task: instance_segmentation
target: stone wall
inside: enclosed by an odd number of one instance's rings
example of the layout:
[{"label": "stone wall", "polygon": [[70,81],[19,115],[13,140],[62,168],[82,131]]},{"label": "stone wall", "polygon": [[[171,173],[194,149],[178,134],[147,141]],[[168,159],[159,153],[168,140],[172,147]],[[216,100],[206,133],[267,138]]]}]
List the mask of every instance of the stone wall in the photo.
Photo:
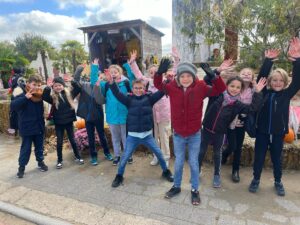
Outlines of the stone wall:
[{"label": "stone wall", "polygon": [[143,59],[145,60],[147,56],[155,55],[159,57],[157,58],[161,58],[162,54],[162,47],[161,38],[158,34],[153,32],[149,29],[146,27],[145,26],[142,30],[142,35],[143,43],[142,41],[143,49]]}]

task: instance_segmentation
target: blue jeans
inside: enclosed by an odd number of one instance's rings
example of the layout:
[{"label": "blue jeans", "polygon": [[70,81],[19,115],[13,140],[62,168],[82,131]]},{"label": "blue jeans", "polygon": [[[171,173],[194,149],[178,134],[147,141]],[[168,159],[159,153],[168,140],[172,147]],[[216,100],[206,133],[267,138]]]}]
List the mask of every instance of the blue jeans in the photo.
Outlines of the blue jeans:
[{"label": "blue jeans", "polygon": [[160,165],[163,171],[167,171],[167,166],[163,156],[161,150],[158,146],[152,134],[150,135],[149,135],[144,138],[139,138],[128,135],[126,141],[126,146],[121,158],[117,174],[123,176],[128,159],[130,158],[137,146],[141,144],[145,146],[152,151],[158,159]]},{"label": "blue jeans", "polygon": [[185,137],[183,137],[178,134],[174,132],[173,137],[175,159],[174,178],[174,186],[177,187],[181,187],[182,176],[184,163],[185,161],[185,154],[186,144],[188,147],[188,160],[190,168],[191,178],[192,189],[194,189],[198,190],[199,186],[199,165],[198,158],[200,150],[201,136],[201,134],[199,130],[198,132],[192,135]]},{"label": "blue jeans", "polygon": [[28,163],[30,158],[31,152],[31,148],[33,142],[35,147],[34,153],[35,152],[36,161],[40,162],[44,160],[43,151],[44,137],[44,133],[41,134],[28,136],[22,136],[22,141],[19,158],[19,166],[25,167]]}]

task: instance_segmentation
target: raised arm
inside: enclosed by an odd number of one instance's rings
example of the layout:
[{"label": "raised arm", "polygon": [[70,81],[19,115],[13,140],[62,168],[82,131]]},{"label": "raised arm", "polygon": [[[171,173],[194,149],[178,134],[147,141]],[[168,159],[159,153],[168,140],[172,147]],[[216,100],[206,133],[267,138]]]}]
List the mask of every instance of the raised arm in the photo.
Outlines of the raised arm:
[{"label": "raised arm", "polygon": [[43,91],[42,97],[42,101],[43,100],[49,103],[49,104],[53,104],[53,100],[51,96],[51,88],[50,86],[46,86]]},{"label": "raised arm", "polygon": [[163,78],[162,74],[166,72],[170,66],[171,62],[168,58],[162,58],[158,69],[157,72],[154,77],[154,85],[158,90],[167,92],[167,83],[163,83]]},{"label": "raised arm", "polygon": [[150,80],[151,79],[143,75],[138,66],[136,62],[137,55],[137,51],[135,50],[134,50],[130,53],[130,57],[129,62],[130,68],[132,72],[132,73],[136,79],[140,79],[146,81],[144,82],[149,82]]},{"label": "raised arm", "polygon": [[78,65],[74,74],[74,81],[78,82],[79,84],[80,80],[80,76],[82,72],[84,69],[85,68],[81,65],[79,65],[79,67]]},{"label": "raised arm", "polygon": [[150,95],[149,99],[152,106],[164,96],[164,92],[160,91],[155,92],[154,94]]},{"label": "raised arm", "polygon": [[262,77],[268,77],[270,73],[271,69],[273,65],[273,61],[277,60],[278,57],[280,52],[278,49],[269,49],[265,51],[265,58],[262,66],[260,70],[256,81],[258,82]]},{"label": "raised arm", "polygon": [[217,77],[213,80],[212,81],[212,86],[206,85],[207,91],[207,92],[206,96],[210,97],[211,96],[217,96],[224,92],[226,90],[226,86],[223,80],[220,76],[215,76]]}]

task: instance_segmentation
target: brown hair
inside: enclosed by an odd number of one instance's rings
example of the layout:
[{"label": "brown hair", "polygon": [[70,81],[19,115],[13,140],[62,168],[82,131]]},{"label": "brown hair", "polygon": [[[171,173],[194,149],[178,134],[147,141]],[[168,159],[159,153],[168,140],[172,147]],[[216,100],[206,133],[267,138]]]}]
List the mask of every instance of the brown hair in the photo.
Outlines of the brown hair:
[{"label": "brown hair", "polygon": [[31,75],[28,79],[28,83],[36,82],[37,83],[42,83],[42,79],[40,75]]},{"label": "brown hair", "polygon": [[136,84],[143,84],[141,85],[145,86],[144,83],[145,82],[141,79],[137,79],[132,82],[132,87]]},{"label": "brown hair", "polygon": [[239,76],[235,75],[236,76],[233,76],[229,78],[228,79],[226,83],[226,87],[227,86],[232,82],[236,80],[240,82],[241,82],[241,90],[245,89],[244,88],[244,82],[243,81]]},{"label": "brown hair", "polygon": [[282,68],[278,68],[274,70],[273,70],[269,76],[267,80],[267,86],[270,90],[271,88],[271,86],[270,86],[272,78],[274,77],[276,73],[278,73],[282,76],[284,83],[284,88],[286,88],[288,84],[288,76],[287,72],[283,69]]}]

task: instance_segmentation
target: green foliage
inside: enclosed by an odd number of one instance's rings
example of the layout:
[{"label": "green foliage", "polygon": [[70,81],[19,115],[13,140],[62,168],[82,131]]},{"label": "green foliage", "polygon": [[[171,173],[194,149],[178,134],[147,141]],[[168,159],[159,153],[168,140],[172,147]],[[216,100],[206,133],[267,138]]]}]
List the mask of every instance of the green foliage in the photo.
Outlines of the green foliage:
[{"label": "green foliage", "polygon": [[[182,32],[192,39],[197,34],[204,35],[206,44],[218,43],[226,49],[233,46],[225,46],[225,41],[224,32],[225,28],[238,33],[239,37],[240,59],[243,66],[250,66],[256,68],[260,66],[262,57],[265,50],[269,48],[280,48],[283,54],[282,62],[287,62],[286,54],[289,40],[300,32],[300,1],[290,0],[245,0],[241,1],[231,0],[214,1],[208,0],[202,0],[201,9],[199,9],[197,1],[193,0],[185,0],[181,3],[182,13],[175,19],[178,21],[183,21],[184,26]],[[186,13],[186,9],[189,9],[189,13]]]}]

